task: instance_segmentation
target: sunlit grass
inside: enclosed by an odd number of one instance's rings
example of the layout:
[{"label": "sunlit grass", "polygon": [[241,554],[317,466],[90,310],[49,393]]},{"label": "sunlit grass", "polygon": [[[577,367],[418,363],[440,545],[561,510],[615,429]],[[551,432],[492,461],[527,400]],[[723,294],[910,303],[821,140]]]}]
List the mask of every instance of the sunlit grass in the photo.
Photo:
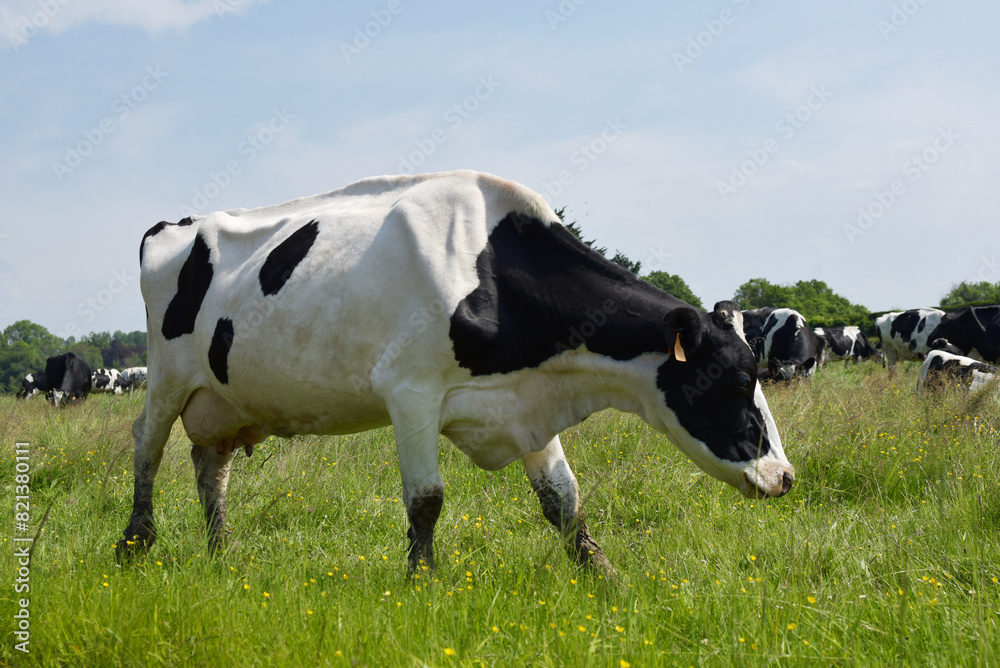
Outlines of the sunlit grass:
[{"label": "sunlit grass", "polygon": [[[571,566],[518,464],[497,472],[482,472],[442,439],[440,460],[447,496],[434,541],[439,569],[405,577],[406,521],[391,430],[341,437],[271,439],[235,463],[228,494],[232,549],[222,560],[208,552],[184,431],[177,424],[157,480],[155,500],[160,537],[148,555],[130,569],[115,567],[112,547],[128,520],[132,492],[130,424],[141,408],[142,397],[100,397],[59,412],[41,403],[1,399],[3,443],[31,442],[33,526],[53,503],[31,563],[31,655],[14,653],[11,633],[4,635],[0,659],[15,665],[589,665],[593,666],[819,664],[991,665],[1000,662],[1000,545],[1000,418],[996,403],[950,389],[918,398],[915,366],[890,376],[874,364],[848,368],[838,364],[822,370],[813,382],[766,390],[790,459],[797,466],[797,485],[781,500],[748,500],[701,473],[660,435],[632,416],[606,411],[563,434],[564,449],[580,480],[590,527],[620,574],[612,583]],[[13,454],[0,464],[8,508],[12,508]],[[10,620],[17,603],[10,583],[4,583],[0,614]],[[11,542],[5,537],[3,563],[12,564]]]}]

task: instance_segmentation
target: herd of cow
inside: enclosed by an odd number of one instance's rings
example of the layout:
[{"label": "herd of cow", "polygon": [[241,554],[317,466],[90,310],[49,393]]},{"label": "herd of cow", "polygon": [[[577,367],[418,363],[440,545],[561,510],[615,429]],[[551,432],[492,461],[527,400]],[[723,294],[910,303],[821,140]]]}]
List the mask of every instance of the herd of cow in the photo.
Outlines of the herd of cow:
[{"label": "herd of cow", "polygon": [[918,389],[946,377],[951,377],[971,391],[981,388],[996,376],[999,368],[988,362],[1000,363],[1000,305],[966,307],[948,312],[933,307],[887,313],[877,318],[876,325],[880,340],[876,348],[856,326],[819,328],[811,328],[801,314],[791,309],[762,308],[744,311],[744,331],[758,361],[758,379],[762,381],[786,381],[796,377],[810,377],[830,359],[854,360],[877,359],[893,369],[899,360],[923,360]]},{"label": "herd of cow", "polygon": [[102,368],[91,370],[85,361],[72,352],[48,357],[45,370],[28,374],[22,382],[22,386],[16,396],[22,400],[36,396],[45,396],[57,406],[84,399],[92,392],[118,395],[145,387],[147,372],[147,367],[132,367],[121,371],[111,368]]}]

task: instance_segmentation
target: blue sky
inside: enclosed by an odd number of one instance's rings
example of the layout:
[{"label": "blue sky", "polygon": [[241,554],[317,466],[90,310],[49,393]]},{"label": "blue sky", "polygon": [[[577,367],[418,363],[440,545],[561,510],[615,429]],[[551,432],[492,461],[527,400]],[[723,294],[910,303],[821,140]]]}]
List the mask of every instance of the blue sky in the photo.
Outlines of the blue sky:
[{"label": "blue sky", "polygon": [[0,8],[0,328],[26,317],[61,335],[145,328],[138,282],[138,245],[144,231],[160,220],[176,221],[189,213],[265,205],[326,191],[374,174],[468,168],[492,172],[534,188],[580,223],[586,235],[643,263],[643,269],[680,274],[707,304],[730,297],[740,284],[757,276],[780,284],[819,278],[853,301],[876,310],[934,305],[953,284],[965,280],[1000,281],[1000,228],[995,194],[1000,176],[1000,56],[995,35],[1000,6],[983,1],[879,0],[809,3],[719,0],[703,3],[555,1],[261,3],[255,0],[6,0]]}]

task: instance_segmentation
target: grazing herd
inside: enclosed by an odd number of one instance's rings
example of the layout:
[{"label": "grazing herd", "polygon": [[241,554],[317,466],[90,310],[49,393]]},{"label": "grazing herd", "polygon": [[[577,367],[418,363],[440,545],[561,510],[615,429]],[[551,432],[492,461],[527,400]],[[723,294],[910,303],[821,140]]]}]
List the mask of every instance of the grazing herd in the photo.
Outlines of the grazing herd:
[{"label": "grazing herd", "polygon": [[120,372],[115,369],[102,368],[91,370],[84,360],[73,353],[65,353],[47,358],[45,371],[27,374],[17,395],[20,400],[38,396],[45,396],[57,407],[65,404],[83,400],[92,392],[99,393],[109,393],[117,395],[144,387],[146,380],[146,367],[132,367]]}]

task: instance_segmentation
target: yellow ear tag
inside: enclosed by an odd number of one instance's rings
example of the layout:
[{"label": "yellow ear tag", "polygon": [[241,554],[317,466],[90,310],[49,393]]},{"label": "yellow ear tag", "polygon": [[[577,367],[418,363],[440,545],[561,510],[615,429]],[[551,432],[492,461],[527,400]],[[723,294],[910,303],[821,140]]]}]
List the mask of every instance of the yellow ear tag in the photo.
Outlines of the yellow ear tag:
[{"label": "yellow ear tag", "polygon": [[680,362],[686,362],[686,356],[683,348],[681,344],[680,335],[681,334],[677,333],[676,338],[676,342],[674,348],[674,355],[676,360]]}]

